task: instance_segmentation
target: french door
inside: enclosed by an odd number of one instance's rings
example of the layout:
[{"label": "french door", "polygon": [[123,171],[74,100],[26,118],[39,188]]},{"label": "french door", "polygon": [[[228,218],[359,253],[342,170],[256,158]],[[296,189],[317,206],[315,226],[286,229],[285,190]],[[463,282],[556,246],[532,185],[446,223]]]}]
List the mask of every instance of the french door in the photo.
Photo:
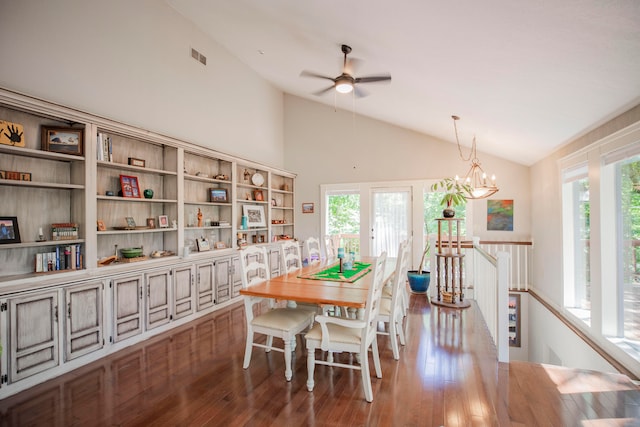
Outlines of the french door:
[{"label": "french door", "polygon": [[389,257],[396,257],[399,243],[411,236],[412,224],[412,186],[391,188],[385,187],[371,188],[370,199],[370,208],[371,216],[370,223],[371,229],[369,251],[369,256],[377,256],[386,251]]}]

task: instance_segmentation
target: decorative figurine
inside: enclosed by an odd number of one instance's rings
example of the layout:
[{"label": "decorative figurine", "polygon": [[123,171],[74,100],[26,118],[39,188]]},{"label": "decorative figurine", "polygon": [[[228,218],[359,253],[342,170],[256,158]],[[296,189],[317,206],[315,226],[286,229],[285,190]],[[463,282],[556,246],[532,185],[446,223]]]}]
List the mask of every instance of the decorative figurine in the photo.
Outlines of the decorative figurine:
[{"label": "decorative figurine", "polygon": [[201,208],[198,208],[197,219],[197,225],[198,227],[202,227],[203,225],[203,215],[200,209]]}]

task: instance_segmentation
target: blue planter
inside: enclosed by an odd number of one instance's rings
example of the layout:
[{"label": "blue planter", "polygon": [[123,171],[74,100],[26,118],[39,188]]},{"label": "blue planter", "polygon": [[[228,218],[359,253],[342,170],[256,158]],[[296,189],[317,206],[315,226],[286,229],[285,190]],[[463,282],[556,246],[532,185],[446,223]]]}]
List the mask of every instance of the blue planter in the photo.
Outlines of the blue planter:
[{"label": "blue planter", "polygon": [[407,274],[410,288],[413,293],[426,293],[429,287],[430,281],[430,272],[424,271],[420,273],[416,271],[408,271]]}]

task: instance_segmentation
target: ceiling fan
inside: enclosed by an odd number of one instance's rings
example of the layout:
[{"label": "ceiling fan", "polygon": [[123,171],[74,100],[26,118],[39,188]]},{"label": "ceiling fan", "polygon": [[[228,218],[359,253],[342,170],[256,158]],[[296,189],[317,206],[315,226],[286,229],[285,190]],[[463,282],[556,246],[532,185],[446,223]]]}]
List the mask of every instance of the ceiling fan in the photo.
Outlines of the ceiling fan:
[{"label": "ceiling fan", "polygon": [[389,73],[380,75],[361,77],[354,77],[352,73],[355,65],[358,61],[352,58],[348,60],[347,55],[353,50],[350,46],[342,44],[341,50],[344,55],[343,69],[342,74],[334,78],[305,70],[301,72],[301,76],[306,77],[312,77],[324,79],[332,81],[334,84],[313,94],[319,96],[333,89],[340,93],[349,93],[353,90],[356,97],[361,97],[368,96],[366,92],[356,85],[366,83],[390,81],[391,77]]}]

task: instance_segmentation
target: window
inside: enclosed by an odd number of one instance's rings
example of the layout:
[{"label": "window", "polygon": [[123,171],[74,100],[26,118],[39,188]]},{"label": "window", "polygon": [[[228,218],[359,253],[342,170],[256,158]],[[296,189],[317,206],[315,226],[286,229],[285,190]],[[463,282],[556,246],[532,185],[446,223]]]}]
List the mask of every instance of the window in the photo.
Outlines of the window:
[{"label": "window", "polygon": [[563,202],[563,238],[564,260],[564,303],[565,307],[589,326],[591,319],[591,304],[590,249],[590,211],[589,184],[586,163],[564,171],[563,178],[562,198]]},{"label": "window", "polygon": [[640,147],[633,146],[618,152],[614,152],[605,156],[602,177],[603,206],[602,223],[604,237],[603,260],[603,298],[604,334],[627,352],[640,357],[640,314],[638,310],[640,301]]},{"label": "window", "polygon": [[337,244],[342,245],[357,254],[360,254],[360,196],[359,192],[349,191],[342,191],[338,192],[327,192],[326,197],[327,214],[326,217],[326,234],[337,240]]}]

